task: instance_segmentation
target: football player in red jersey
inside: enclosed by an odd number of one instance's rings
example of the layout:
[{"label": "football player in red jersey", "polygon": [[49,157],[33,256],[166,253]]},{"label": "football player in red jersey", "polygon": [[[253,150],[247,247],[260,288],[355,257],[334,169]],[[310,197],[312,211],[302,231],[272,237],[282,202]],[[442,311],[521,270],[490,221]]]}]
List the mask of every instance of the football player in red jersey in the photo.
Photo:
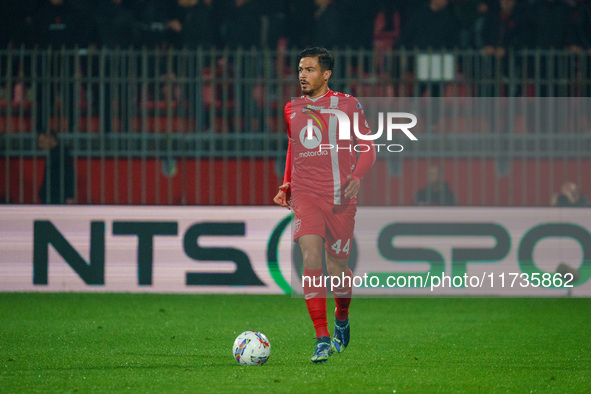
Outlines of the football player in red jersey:
[{"label": "football player in red jersey", "polygon": [[[291,101],[285,106],[284,113],[289,141],[284,179],[274,200],[275,204],[294,210],[294,239],[300,246],[303,255],[304,275],[302,282],[307,307],[315,328],[317,340],[312,362],[325,362],[335,351],[341,353],[348,346],[350,336],[349,311],[352,289],[352,274],[347,264],[352,244],[356,210],[356,199],[363,176],[371,169],[376,157],[375,148],[370,140],[359,139],[357,135],[369,135],[371,131],[366,121],[361,104],[350,95],[332,91],[328,86],[334,64],[334,56],[325,48],[309,48],[299,53],[299,80],[303,96]],[[340,278],[340,286],[332,288],[336,305],[335,318],[335,331],[332,340],[328,330],[326,298],[327,288],[322,277],[322,257],[324,247],[328,275]],[[355,135],[349,129],[349,138],[340,138],[340,124],[336,110],[347,115],[352,126],[355,122]]]}]

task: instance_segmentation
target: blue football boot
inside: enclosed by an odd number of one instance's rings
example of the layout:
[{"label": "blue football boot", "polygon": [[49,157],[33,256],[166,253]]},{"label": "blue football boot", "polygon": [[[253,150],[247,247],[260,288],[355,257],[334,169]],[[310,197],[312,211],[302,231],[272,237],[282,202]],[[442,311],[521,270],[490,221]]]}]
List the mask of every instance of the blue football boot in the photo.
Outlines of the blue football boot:
[{"label": "blue football boot", "polygon": [[332,340],[333,347],[337,353],[341,353],[345,350],[349,343],[350,339],[350,330],[349,319],[345,320],[346,321],[341,321],[335,318],[335,325],[334,336]]},{"label": "blue football boot", "polygon": [[330,356],[334,353],[334,349],[330,337],[321,337],[317,338],[316,347],[314,353],[311,358],[312,363],[319,363],[326,362]]}]

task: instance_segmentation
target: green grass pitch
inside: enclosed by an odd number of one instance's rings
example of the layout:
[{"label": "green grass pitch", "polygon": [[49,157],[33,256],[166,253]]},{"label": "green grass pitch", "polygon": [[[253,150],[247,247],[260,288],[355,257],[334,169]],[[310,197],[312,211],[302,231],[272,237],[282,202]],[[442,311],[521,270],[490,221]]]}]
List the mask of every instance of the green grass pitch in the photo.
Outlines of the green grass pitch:
[{"label": "green grass pitch", "polygon": [[[168,392],[385,392],[392,393],[455,392],[582,393],[591,391],[591,299],[392,298],[388,299],[354,299],[351,306],[352,341],[345,353],[334,356],[325,364],[313,365],[309,361],[314,345],[314,335],[303,300],[287,296],[104,294],[32,294],[0,293],[0,393],[36,392]],[[240,367],[233,358],[231,348],[236,335],[247,329],[259,330],[268,336],[273,350],[269,361],[263,367]],[[328,299],[328,310],[333,311],[334,300]]]}]

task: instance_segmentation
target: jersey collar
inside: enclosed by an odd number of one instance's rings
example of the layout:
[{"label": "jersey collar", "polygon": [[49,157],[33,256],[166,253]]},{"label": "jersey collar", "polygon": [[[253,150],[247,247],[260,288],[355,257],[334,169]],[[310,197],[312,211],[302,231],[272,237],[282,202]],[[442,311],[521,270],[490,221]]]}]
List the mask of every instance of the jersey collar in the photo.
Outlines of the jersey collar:
[{"label": "jersey collar", "polygon": [[314,102],[321,98],[326,97],[332,93],[334,92],[329,88],[327,92],[324,95],[312,98],[306,95],[304,95],[304,99],[305,98],[313,102]]}]

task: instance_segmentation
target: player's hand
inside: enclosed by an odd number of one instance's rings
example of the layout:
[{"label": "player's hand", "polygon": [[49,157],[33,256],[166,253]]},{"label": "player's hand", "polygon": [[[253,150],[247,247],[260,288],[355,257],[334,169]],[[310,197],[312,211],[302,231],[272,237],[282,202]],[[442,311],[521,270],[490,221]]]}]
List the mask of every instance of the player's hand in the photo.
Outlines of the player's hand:
[{"label": "player's hand", "polygon": [[348,184],[345,190],[344,195],[345,198],[352,198],[356,197],[360,189],[360,184],[358,179],[357,178],[353,178],[352,174],[347,175],[347,182]]},{"label": "player's hand", "polygon": [[284,207],[288,209],[291,209],[291,202],[290,183],[285,183],[279,187],[279,190],[277,194],[273,199],[274,203],[282,207]]}]

